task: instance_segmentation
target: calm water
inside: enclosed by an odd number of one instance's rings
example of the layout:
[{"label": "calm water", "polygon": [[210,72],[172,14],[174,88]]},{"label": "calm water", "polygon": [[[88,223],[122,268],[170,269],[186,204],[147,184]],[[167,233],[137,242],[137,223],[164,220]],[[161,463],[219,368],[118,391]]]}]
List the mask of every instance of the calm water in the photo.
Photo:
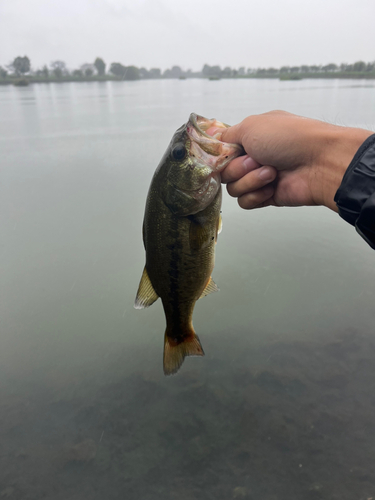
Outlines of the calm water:
[{"label": "calm water", "polygon": [[375,254],[351,227],[325,208],[239,210],[236,201],[225,196],[223,207],[223,231],[219,238],[214,278],[222,291],[197,303],[193,321],[207,356],[187,359],[177,376],[165,378],[162,373],[164,318],[160,302],[141,312],[132,307],[144,263],[141,229],[145,199],[151,177],[175,129],[185,122],[192,111],[230,123],[236,123],[249,114],[281,109],[345,125],[375,128],[375,83],[360,81],[187,80],[165,81],[41,84],[23,88],[0,86],[1,241],[0,438],[0,496],[15,499],[122,499],[139,500],[254,499],[269,500],[332,499],[363,500],[375,496],[375,334],[374,330]]}]

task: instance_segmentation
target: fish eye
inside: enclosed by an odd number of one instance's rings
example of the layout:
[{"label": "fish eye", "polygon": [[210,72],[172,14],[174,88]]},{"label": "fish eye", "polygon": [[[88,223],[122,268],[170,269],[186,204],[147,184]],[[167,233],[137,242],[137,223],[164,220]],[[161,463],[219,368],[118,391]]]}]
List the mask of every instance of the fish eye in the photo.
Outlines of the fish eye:
[{"label": "fish eye", "polygon": [[181,160],[185,158],[186,154],[186,150],[185,146],[181,143],[177,143],[173,148],[172,153],[174,159],[177,160]]}]

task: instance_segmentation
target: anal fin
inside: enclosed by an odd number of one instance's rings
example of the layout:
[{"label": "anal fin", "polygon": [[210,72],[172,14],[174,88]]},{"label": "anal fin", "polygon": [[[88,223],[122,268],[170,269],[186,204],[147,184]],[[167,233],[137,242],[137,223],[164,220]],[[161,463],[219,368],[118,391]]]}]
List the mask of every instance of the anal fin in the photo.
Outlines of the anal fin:
[{"label": "anal fin", "polygon": [[212,278],[211,276],[205,288],[199,298],[205,297],[206,296],[211,293],[215,292],[220,291],[220,290]]},{"label": "anal fin", "polygon": [[152,305],[158,298],[158,296],[153,287],[149,278],[147,271],[145,267],[143,272],[137,293],[134,305],[134,309],[141,309],[146,308]]}]

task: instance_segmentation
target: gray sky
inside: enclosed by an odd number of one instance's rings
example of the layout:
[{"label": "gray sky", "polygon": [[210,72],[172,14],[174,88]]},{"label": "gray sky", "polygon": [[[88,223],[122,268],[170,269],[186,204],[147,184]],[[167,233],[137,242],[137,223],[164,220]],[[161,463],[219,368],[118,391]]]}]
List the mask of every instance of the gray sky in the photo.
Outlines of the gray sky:
[{"label": "gray sky", "polygon": [[29,57],[34,69],[58,59],[66,62],[69,68],[73,69],[100,56],[108,63],[119,62],[126,65],[167,68],[177,63],[184,69],[199,70],[205,64],[238,67],[263,67],[289,65],[339,63],[360,60],[375,61],[375,0],[144,0],[0,0],[0,65],[6,65],[18,55]]}]

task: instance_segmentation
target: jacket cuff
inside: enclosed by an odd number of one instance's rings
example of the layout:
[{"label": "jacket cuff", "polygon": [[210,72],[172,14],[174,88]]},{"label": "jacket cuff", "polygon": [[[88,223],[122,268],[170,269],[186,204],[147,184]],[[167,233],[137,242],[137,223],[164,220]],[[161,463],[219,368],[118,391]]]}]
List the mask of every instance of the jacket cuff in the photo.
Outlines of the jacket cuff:
[{"label": "jacket cuff", "polygon": [[371,247],[375,249],[375,133],[367,138],[358,150],[345,173],[341,184],[336,193],[334,200],[338,208],[339,215],[346,221],[356,227],[357,231],[367,242]]}]

